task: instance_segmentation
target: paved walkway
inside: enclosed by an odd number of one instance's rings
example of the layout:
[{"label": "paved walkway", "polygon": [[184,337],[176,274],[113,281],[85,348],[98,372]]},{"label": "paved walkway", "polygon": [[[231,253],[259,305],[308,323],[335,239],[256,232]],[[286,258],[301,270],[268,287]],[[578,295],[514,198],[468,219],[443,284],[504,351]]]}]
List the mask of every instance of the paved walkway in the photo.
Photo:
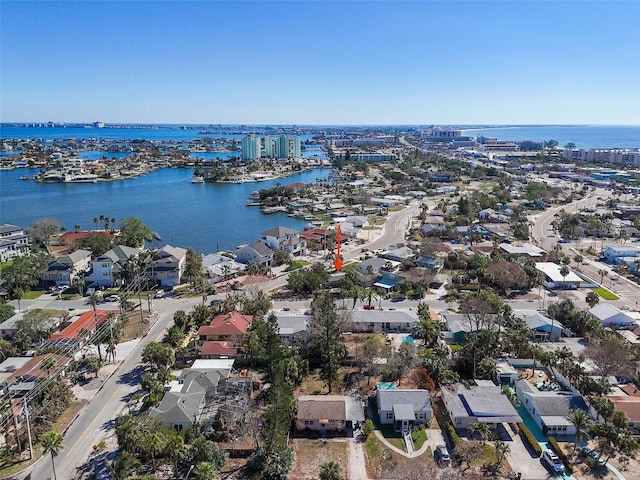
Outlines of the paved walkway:
[{"label": "paved walkway", "polygon": [[441,430],[437,429],[426,429],[427,439],[420,449],[411,453],[409,453],[394,446],[385,439],[381,431],[374,429],[374,433],[379,440],[388,448],[399,454],[409,458],[413,458],[421,456],[430,448],[433,453],[437,445],[441,445],[445,443]]},{"label": "paved walkway", "polygon": [[348,445],[349,443],[349,480],[369,480],[366,468],[366,463],[363,450],[362,445],[356,438],[349,438]]}]

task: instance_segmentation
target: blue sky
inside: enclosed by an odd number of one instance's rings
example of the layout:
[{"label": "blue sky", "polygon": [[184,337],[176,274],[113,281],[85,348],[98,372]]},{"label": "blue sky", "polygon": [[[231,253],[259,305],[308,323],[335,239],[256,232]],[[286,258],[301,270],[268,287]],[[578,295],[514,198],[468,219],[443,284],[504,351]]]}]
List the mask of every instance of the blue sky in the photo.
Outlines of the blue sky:
[{"label": "blue sky", "polygon": [[2,1],[0,40],[0,121],[23,121],[195,123],[398,124],[640,124],[640,1],[470,1],[355,1],[351,2],[271,1],[118,2]]}]

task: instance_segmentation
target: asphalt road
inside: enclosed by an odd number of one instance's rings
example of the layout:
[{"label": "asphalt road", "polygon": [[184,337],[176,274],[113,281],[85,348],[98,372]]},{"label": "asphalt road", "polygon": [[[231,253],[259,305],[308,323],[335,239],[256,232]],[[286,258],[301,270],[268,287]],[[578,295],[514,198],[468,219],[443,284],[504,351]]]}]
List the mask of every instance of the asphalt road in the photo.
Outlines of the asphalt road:
[{"label": "asphalt road", "polygon": [[[131,394],[139,390],[139,378],[142,373],[141,352],[150,341],[159,341],[172,321],[173,315],[178,310],[188,311],[202,299],[195,297],[187,299],[163,299],[157,303],[161,310],[158,318],[146,337],[142,338],[122,363],[117,371],[110,377],[96,394],[85,406],[64,436],[64,447],[56,459],[56,471],[58,479],[74,479],[78,471],[91,455],[93,451],[92,447],[106,437],[114,419],[123,411]],[[31,479],[43,480],[53,478],[50,459],[46,458],[36,464],[32,471]]]},{"label": "asphalt road", "polygon": [[[118,369],[81,411],[64,436],[63,449],[55,460],[57,477],[61,479],[72,479],[76,477],[93,452],[93,446],[105,438],[115,418],[124,410],[131,395],[139,390],[139,380],[145,366],[141,363],[142,350],[149,342],[160,340],[171,323],[174,313],[179,310],[189,311],[193,306],[202,300],[198,297],[183,299],[166,298],[154,301],[154,311],[158,312],[158,318],[146,337],[142,338],[120,365]],[[386,249],[389,245],[404,242],[404,234],[411,219],[418,211],[418,205],[412,205],[407,208],[391,214],[381,233],[377,234],[370,242],[346,249],[343,254],[344,259],[353,259],[360,255],[362,246],[371,249]],[[67,309],[73,312],[87,309],[86,299],[62,301],[50,294],[46,294],[35,300],[25,300],[21,302],[21,309],[38,308]],[[41,480],[53,478],[51,463],[48,458],[43,457],[32,469],[23,475],[31,474],[31,478]],[[287,281],[287,275],[283,275],[264,282],[257,286],[265,291],[283,287]],[[118,309],[118,302],[100,304],[101,309]],[[413,308],[413,301],[411,305],[399,305],[390,308]],[[288,303],[284,302],[275,308],[284,308]]]}]

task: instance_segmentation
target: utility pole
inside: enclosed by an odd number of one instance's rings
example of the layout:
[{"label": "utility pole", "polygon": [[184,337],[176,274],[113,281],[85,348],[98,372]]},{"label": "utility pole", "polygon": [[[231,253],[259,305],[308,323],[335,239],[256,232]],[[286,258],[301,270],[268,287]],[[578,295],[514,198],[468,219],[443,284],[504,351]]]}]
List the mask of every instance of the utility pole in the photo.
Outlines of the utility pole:
[{"label": "utility pole", "polygon": [[27,428],[28,441],[29,443],[30,460],[33,459],[33,450],[32,439],[31,435],[29,418],[28,409],[27,399],[25,397],[24,399],[24,403],[25,417]]}]

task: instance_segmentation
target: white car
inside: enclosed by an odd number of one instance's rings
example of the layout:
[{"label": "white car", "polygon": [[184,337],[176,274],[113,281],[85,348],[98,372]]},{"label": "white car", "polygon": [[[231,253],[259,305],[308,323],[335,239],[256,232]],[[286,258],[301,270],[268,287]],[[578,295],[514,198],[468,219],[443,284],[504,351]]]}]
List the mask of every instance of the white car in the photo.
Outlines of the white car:
[{"label": "white car", "polygon": [[103,300],[106,302],[116,302],[120,301],[120,297],[117,295],[110,295]]},{"label": "white car", "polygon": [[548,449],[543,452],[542,456],[542,460],[553,472],[557,473],[561,473],[565,471],[565,467],[563,463],[553,450]]}]

